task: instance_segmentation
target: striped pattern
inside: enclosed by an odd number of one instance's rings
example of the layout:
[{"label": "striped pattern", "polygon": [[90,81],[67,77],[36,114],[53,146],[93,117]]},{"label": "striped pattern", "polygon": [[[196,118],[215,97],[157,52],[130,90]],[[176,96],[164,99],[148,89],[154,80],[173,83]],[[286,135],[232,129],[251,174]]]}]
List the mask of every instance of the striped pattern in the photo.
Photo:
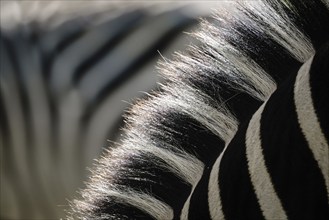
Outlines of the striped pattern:
[{"label": "striped pattern", "polygon": [[[87,179],[86,167],[91,167],[94,159],[100,155],[108,139],[115,142],[120,133],[119,128],[123,122],[121,116],[129,104],[121,100],[130,102],[132,97],[141,97],[145,95],[139,91],[149,91],[156,87],[156,81],[161,80],[154,73],[159,53],[168,56],[175,50],[184,48],[190,40],[180,32],[193,30],[198,16],[207,16],[209,10],[201,11],[194,5],[179,4],[175,6],[164,4],[143,4],[106,2],[102,1],[96,2],[35,1],[23,2],[8,1],[1,3],[1,36],[0,40],[1,64],[0,76],[1,154],[1,219],[53,219],[65,217],[64,210],[69,208],[67,200],[75,198],[77,190]],[[172,213],[171,208],[165,203],[152,210],[146,203],[143,210],[157,215],[160,219]],[[161,203],[159,199],[140,193],[138,197],[128,199],[132,205],[143,205],[138,198],[142,197],[150,203]],[[171,157],[173,163],[181,163],[186,157]],[[116,192],[119,198],[126,201],[129,196]],[[159,156],[166,153],[158,151]],[[178,166],[173,165],[173,171]],[[132,194],[139,193],[133,190]]]},{"label": "striped pattern", "polygon": [[[186,52],[176,54],[172,60],[164,58],[158,69],[164,78],[158,90],[137,101],[127,114],[121,142],[110,146],[93,168],[92,175],[79,197],[71,202],[71,209],[67,214],[69,219],[281,219],[329,219],[328,168],[328,150],[329,128],[328,113],[329,32],[327,26],[329,22],[328,0],[295,1],[261,0],[255,1],[228,1],[220,4],[214,18],[202,22],[200,30],[192,35],[199,40],[198,44],[189,47]],[[60,64],[74,53],[64,49],[50,70],[57,74],[46,77],[50,82],[50,93],[60,105],[56,130],[59,137],[79,137],[86,133],[79,130],[81,124],[91,127],[88,122],[98,110],[97,103],[103,100],[103,92],[114,79],[104,73],[106,64],[110,64],[121,76],[129,67],[117,64],[111,54],[97,63],[92,58],[79,66],[79,60],[72,59],[72,68]],[[63,157],[62,168],[68,167],[72,155],[80,157],[85,151],[74,151],[69,147],[73,142],[58,143]],[[19,139],[13,147],[23,163],[29,164],[25,159],[26,151],[19,151]],[[77,114],[65,115],[68,110],[77,107]],[[69,42],[72,48],[80,48],[84,43],[76,45],[74,40]],[[127,61],[133,62],[135,54],[131,52],[127,56]],[[124,34],[128,48],[134,41]],[[103,46],[116,54],[116,48]],[[97,87],[90,86],[88,81],[95,81]],[[164,32],[159,31],[153,36],[163,36]],[[21,173],[27,178],[34,179],[29,174]],[[24,61],[17,66],[29,66]],[[71,123],[82,119],[82,124]],[[151,26],[157,26],[152,19]],[[3,90],[9,89],[4,83]],[[89,50],[80,50],[84,52],[88,54]],[[73,39],[84,39],[80,36]],[[144,64],[137,59],[139,65]],[[123,30],[121,26],[116,31]]]},{"label": "striped pattern", "polygon": [[266,219],[288,219],[284,210],[283,210],[281,202],[276,193],[274,188],[264,160],[264,156],[262,150],[261,135],[260,133],[261,117],[264,107],[266,103],[264,103],[253,116],[250,121],[246,133],[246,152],[248,164],[248,170],[253,187],[263,214]]},{"label": "striped pattern", "polygon": [[[248,124],[238,131],[235,137],[219,157],[213,167],[211,173],[208,190],[209,211],[212,219],[256,218],[256,216],[267,219],[299,219],[303,218],[310,219],[326,219],[329,215],[329,204],[327,190],[328,166],[323,166],[329,158],[327,141],[323,134],[322,130],[315,130],[320,127],[319,121],[323,118],[314,117],[316,120],[309,123],[304,123],[299,120],[301,112],[307,109],[308,114],[312,114],[311,109],[315,110],[311,93],[313,87],[318,86],[319,82],[309,80],[315,75],[326,73],[327,63],[329,52],[328,43],[321,54],[315,56],[315,59],[325,59],[315,65],[320,65],[320,72],[317,66],[311,68],[313,58],[309,59],[300,69],[297,74],[289,79],[273,93],[269,99],[255,113]],[[244,155],[239,157],[245,159],[248,177],[244,178],[228,172],[233,172],[236,161],[232,160],[237,152],[234,148],[244,148]],[[259,214],[245,212],[241,207],[241,200],[244,204],[259,210]],[[230,185],[242,187],[243,191],[230,191]],[[253,193],[254,200],[246,196],[249,190]],[[311,134],[319,137],[308,140]],[[298,99],[303,100],[304,105],[298,104]],[[239,138],[245,136],[245,143]],[[313,120],[311,115],[307,120]],[[229,166],[231,171],[225,171]],[[304,103],[310,100],[309,105]],[[328,74],[324,77],[328,80]],[[304,97],[307,92],[309,96]],[[305,126],[310,128],[305,130]]]},{"label": "striped pattern", "polygon": [[[328,186],[328,138],[329,134],[328,119],[328,64],[329,12],[326,1],[285,1],[265,0],[257,1],[222,2],[212,21],[202,21],[200,31],[193,34],[201,43],[190,48],[186,53],[177,53],[173,60],[166,59],[159,67],[159,71],[166,78],[160,89],[144,100],[140,100],[132,107],[126,121],[125,135],[121,144],[107,153],[99,161],[91,180],[82,192],[82,199],[73,200],[69,218],[101,218],[105,215],[110,215],[112,219],[286,219],[329,219]],[[172,213],[161,217],[144,209],[146,203],[156,208],[158,204],[150,204],[148,200],[139,196],[144,205],[130,204],[130,197],[119,201],[116,188],[122,193],[135,198],[141,193],[150,195],[171,207]],[[138,190],[134,195],[130,195],[131,190]]]},{"label": "striped pattern", "polygon": [[308,145],[314,156],[314,158],[317,162],[320,169],[325,179],[326,186],[328,195],[329,197],[329,157],[328,159],[329,151],[329,146],[319,123],[319,119],[316,114],[312,99],[310,80],[310,70],[312,58],[301,67],[301,68],[297,77],[294,89],[294,101],[295,103],[298,121],[303,134],[308,143]]},{"label": "striped pattern", "polygon": [[[328,174],[328,131],[327,120],[328,78],[328,44],[329,35],[326,26],[329,20],[329,12],[325,2],[319,1],[298,2],[294,1],[263,1],[223,2],[213,22],[203,21],[200,31],[193,35],[201,41],[201,46],[192,46],[185,54],[177,53],[174,60],[164,60],[159,69],[166,79],[160,91],[150,94],[146,100],[140,100],[132,109],[127,117],[126,134],[121,145],[105,154],[100,160],[91,180],[82,192],[82,199],[73,201],[69,218],[101,218],[105,214],[110,214],[113,219],[129,218],[136,219],[328,219],[329,209],[327,185]],[[97,185],[110,189],[119,188],[124,195],[134,189],[153,196],[171,207],[174,214],[163,217],[143,210],[145,206],[131,205],[128,199],[118,201],[115,192],[105,195]],[[149,202],[141,197],[144,203]]]}]

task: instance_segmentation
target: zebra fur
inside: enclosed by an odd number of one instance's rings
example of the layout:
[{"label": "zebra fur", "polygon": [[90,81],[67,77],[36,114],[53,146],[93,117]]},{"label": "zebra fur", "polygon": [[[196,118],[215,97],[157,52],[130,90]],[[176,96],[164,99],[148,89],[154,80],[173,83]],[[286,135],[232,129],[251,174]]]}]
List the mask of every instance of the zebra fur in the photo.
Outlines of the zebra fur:
[{"label": "zebra fur", "polygon": [[[73,201],[69,219],[225,219],[236,219],[240,218],[261,219],[311,218],[324,219],[328,218],[328,131],[315,122],[324,134],[320,134],[321,140],[308,137],[312,127],[306,122],[306,128],[290,127],[289,123],[282,123],[292,130],[286,130],[293,135],[301,129],[304,136],[296,136],[296,140],[303,142],[302,146],[320,142],[322,149],[319,156],[314,153],[318,166],[311,161],[309,167],[314,174],[315,199],[311,194],[307,194],[305,200],[299,201],[309,206],[294,205],[295,198],[302,199],[298,194],[288,195],[286,186],[280,186],[281,182],[289,185],[286,179],[280,179],[279,173],[291,168],[282,166],[288,161],[279,161],[278,168],[267,162],[278,163],[267,153],[276,151],[269,141],[267,149],[262,148],[262,142],[272,139],[266,134],[269,139],[262,139],[260,132],[264,132],[260,126],[272,126],[272,119],[261,123],[263,117],[273,117],[272,109],[282,110],[282,106],[287,108],[287,115],[295,115],[291,94],[296,90],[293,100],[303,106],[304,98],[298,86],[305,87],[302,74],[312,76],[319,70],[312,70],[311,63],[317,62],[320,66],[326,64],[318,54],[328,58],[328,52],[318,52],[323,47],[328,51],[328,46],[322,46],[329,40],[329,18],[328,1],[263,1],[252,1],[230,2],[222,6],[216,14],[213,23],[204,21],[200,31],[194,35],[202,42],[201,46],[192,46],[186,54],[177,53],[175,60],[161,62],[159,70],[165,79],[160,90],[150,94],[147,99],[138,101],[131,109],[126,120],[125,134],[120,144],[110,147],[108,151],[98,162],[86,187],[81,193],[82,199]],[[292,121],[292,125],[304,123],[305,113],[297,107],[298,120]],[[290,146],[286,139],[279,138],[283,146]],[[238,184],[239,177],[245,185],[243,187]],[[311,207],[309,202],[314,202],[317,207]],[[241,167],[241,176],[235,175]],[[241,196],[240,200],[231,195]],[[235,188],[230,188],[230,180]],[[230,173],[230,168],[237,172]],[[324,68],[320,74],[329,69]],[[302,189],[310,189],[303,185]],[[322,77],[328,81],[328,76]]]},{"label": "zebra fur", "polygon": [[[119,128],[123,120],[121,116],[129,104],[121,101],[144,96],[140,91],[149,91],[156,87],[155,63],[160,51],[164,56],[168,56],[175,50],[185,47],[190,40],[181,30],[189,31],[193,29],[199,16],[209,16],[208,5],[199,7],[201,3],[189,4],[156,3],[97,1],[1,1],[0,14],[0,112],[1,190],[0,219],[52,219],[65,218],[64,210],[68,205],[67,201],[75,198],[77,188],[82,187],[87,175],[86,167],[92,166],[93,161],[107,144],[107,138],[114,142],[119,135]],[[157,34],[149,35],[156,28]]]}]

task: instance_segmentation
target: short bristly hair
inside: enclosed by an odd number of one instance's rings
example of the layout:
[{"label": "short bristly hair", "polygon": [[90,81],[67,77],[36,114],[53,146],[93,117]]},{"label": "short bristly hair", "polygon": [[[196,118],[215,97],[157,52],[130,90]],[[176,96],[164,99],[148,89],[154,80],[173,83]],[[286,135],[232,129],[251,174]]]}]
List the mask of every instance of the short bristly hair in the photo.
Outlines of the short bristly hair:
[{"label": "short bristly hair", "polygon": [[[211,198],[211,179],[216,169],[212,169],[216,161],[220,161],[229,144],[235,144],[244,139],[244,135],[248,135],[246,143],[258,130],[252,130],[264,105],[278,88],[286,85],[297,73],[301,65],[313,57],[329,40],[329,1],[264,0],[264,1],[235,1],[224,2],[219,6],[212,20],[202,21],[200,30],[193,34],[202,43],[197,46],[192,46],[183,53],[176,53],[175,59],[162,61],[159,65],[159,71],[165,80],[160,89],[154,92],[146,99],[138,101],[131,109],[126,118],[125,134],[120,144],[110,147],[98,162],[86,187],[81,193],[82,198],[72,201],[72,208],[69,212],[69,218],[94,219],[178,219],[197,218],[198,214],[193,217],[190,213],[206,213],[198,216],[217,218],[223,215],[227,218],[234,216],[225,203],[225,198],[233,200],[235,190],[250,186],[241,181],[240,185],[232,184],[231,188],[226,184],[226,194],[233,193],[231,197],[221,197],[221,204]],[[322,168],[328,159],[325,148],[323,160],[319,162],[327,192],[317,201],[328,201],[328,167]],[[236,166],[232,171],[236,171],[244,161],[250,162],[250,158],[237,150],[231,159]],[[262,214],[266,218],[271,217],[271,211],[262,202],[262,198],[257,197]],[[317,216],[324,217],[329,214],[325,206],[321,206]],[[251,208],[245,218],[258,218],[257,211]],[[300,213],[307,212],[307,217],[314,217],[311,211],[301,208]],[[250,207],[246,204],[254,201],[242,200],[240,206]],[[293,216],[294,211],[283,213],[281,217]],[[280,209],[273,200],[273,210]],[[200,198],[199,207],[195,206],[196,198]],[[286,134],[275,133],[277,138]],[[290,207],[288,203],[283,202],[283,207]],[[300,172],[310,172],[302,167]],[[298,202],[297,197],[288,200]],[[279,166],[277,172],[286,167]],[[254,186],[257,195],[259,188]],[[247,133],[239,135],[240,130]],[[221,172],[230,172],[230,168]],[[275,160],[281,160],[278,155]]]}]

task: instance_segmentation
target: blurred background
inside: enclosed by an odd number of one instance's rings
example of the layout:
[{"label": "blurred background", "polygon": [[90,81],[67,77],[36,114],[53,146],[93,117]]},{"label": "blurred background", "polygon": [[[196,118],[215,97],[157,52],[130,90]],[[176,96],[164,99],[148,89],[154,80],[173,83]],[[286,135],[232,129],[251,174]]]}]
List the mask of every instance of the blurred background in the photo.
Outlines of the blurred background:
[{"label": "blurred background", "polygon": [[65,218],[64,210],[68,208],[68,201],[77,196],[77,189],[82,188],[90,173],[87,168],[92,168],[95,159],[99,157],[104,149],[118,141],[123,123],[122,115],[136,98],[142,98],[146,93],[155,89],[161,80],[156,71],[156,64],[159,59],[170,59],[174,51],[183,51],[189,44],[194,43],[192,38],[182,32],[192,32],[197,26],[199,17],[208,18],[211,13],[211,9],[216,7],[216,2],[196,1],[66,1],[28,1],[0,1],[1,30],[0,45],[0,123],[1,171],[1,204],[0,215],[1,219],[54,219]]}]

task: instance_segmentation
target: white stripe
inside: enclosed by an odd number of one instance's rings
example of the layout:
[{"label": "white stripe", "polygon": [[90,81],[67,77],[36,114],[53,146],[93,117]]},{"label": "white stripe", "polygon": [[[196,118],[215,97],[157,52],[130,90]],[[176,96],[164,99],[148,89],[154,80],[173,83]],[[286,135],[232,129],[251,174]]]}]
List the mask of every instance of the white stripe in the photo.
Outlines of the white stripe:
[{"label": "white stripe", "polygon": [[223,156],[227,148],[228,144],[227,144],[224,149],[223,151],[217,159],[211,170],[208,188],[208,202],[209,212],[212,220],[213,219],[217,219],[224,220],[225,218],[222,208],[222,206],[220,196],[220,191],[218,179],[219,175],[219,167]]},{"label": "white stripe", "polygon": [[262,152],[260,134],[260,123],[261,115],[265,105],[266,101],[257,111],[253,116],[249,124],[246,134],[246,153],[248,165],[249,172],[251,179],[252,184],[254,188],[259,204],[263,214],[266,219],[288,219],[283,208],[281,202],[276,193],[272,183],[271,178],[268,172],[265,164],[264,157]]},{"label": "white stripe", "polygon": [[[197,184],[195,184],[192,189],[190,194],[184,205],[182,210],[181,213],[180,219],[183,220],[188,220],[188,216],[190,205],[190,201],[195,189],[197,185]],[[200,176],[200,177],[197,181],[198,184],[200,180],[202,176]]]},{"label": "white stripe", "polygon": [[309,80],[310,80],[309,72],[313,57],[307,61],[300,69],[297,76],[294,89],[294,98],[298,120],[301,130],[305,137],[309,147],[312,152],[314,157],[318,164],[320,168],[325,181],[328,196],[329,198],[329,149],[328,142],[325,137],[319,123],[314,107],[312,99],[310,84]]}]

